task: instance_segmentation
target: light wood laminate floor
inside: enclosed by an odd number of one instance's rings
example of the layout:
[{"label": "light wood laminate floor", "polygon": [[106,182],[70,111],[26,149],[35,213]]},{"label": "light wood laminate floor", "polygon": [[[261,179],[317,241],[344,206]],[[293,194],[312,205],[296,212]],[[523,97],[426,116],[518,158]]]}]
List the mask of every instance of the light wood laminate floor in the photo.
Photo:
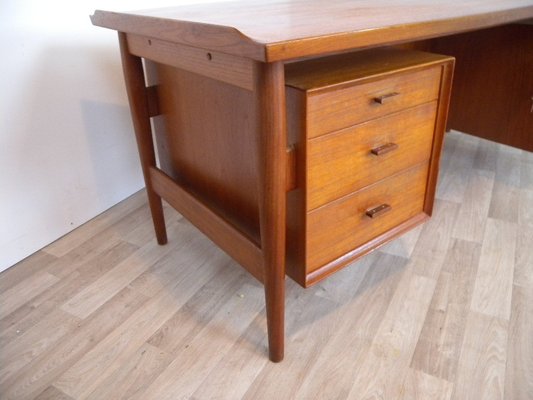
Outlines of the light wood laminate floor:
[{"label": "light wood laminate floor", "polygon": [[280,399],[476,399],[533,400],[533,154],[453,132],[446,139],[434,216],[429,222],[307,291],[287,279],[286,358],[280,365],[268,362],[263,289],[253,278],[168,206],[165,211],[168,219],[169,244],[160,248],[155,242],[144,192],[140,192],[13,267],[0,275],[0,399],[143,399]]}]

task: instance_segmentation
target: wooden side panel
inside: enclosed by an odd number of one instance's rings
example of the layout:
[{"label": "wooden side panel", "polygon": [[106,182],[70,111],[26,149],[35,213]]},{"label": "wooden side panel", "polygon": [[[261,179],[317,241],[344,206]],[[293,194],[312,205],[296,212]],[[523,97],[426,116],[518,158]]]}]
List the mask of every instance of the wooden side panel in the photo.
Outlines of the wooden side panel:
[{"label": "wooden side panel", "polygon": [[250,90],[254,89],[255,69],[255,65],[254,61],[244,58],[161,40],[132,34],[127,35],[128,48],[132,54],[152,60],[157,62],[200,74],[218,80]]},{"label": "wooden side panel", "polygon": [[435,130],[431,155],[426,194],[426,199],[424,209],[427,215],[431,216],[433,209],[439,172],[440,161],[442,150],[451,94],[451,88],[454,70],[455,60],[450,60],[442,65],[442,72],[439,96],[439,101],[435,125]]},{"label": "wooden side panel", "polygon": [[158,142],[160,165],[162,170],[215,210],[228,221],[259,243],[258,172],[258,135],[254,93],[238,87],[163,64],[155,64],[158,88],[160,116],[154,119],[155,132]]},{"label": "wooden side panel", "polygon": [[512,70],[515,77],[514,85],[512,89],[511,110],[507,137],[510,145],[524,149],[529,151],[533,151],[533,25],[515,25],[509,26],[509,30],[513,33],[511,43],[516,46],[515,53],[513,57],[516,66]]},{"label": "wooden side panel", "polygon": [[517,24],[437,39],[432,42],[432,51],[457,57],[448,127],[454,129],[501,143],[533,151],[533,113],[531,112],[533,91],[533,25],[521,25]]},{"label": "wooden side panel", "polygon": [[289,87],[286,88],[287,106],[287,132],[289,145],[294,146],[296,170],[296,185],[295,189],[287,193],[287,224],[286,247],[287,251],[286,266],[286,272],[290,277],[303,286],[305,285],[305,247],[306,243],[305,238],[305,217],[306,211],[305,184],[307,173],[307,142],[305,138],[306,116],[306,96],[305,92]]}]

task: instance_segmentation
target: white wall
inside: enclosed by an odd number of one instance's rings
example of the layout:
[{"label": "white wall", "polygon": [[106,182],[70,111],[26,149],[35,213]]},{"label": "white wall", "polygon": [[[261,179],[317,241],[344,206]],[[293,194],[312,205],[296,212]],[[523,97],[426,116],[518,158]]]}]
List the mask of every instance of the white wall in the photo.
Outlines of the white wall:
[{"label": "white wall", "polygon": [[7,268],[92,218],[143,187],[142,179],[122,76],[116,32],[91,26],[89,15],[96,9],[130,10],[199,2],[192,0],[135,1],[1,0],[0,5],[0,126],[0,271]]}]

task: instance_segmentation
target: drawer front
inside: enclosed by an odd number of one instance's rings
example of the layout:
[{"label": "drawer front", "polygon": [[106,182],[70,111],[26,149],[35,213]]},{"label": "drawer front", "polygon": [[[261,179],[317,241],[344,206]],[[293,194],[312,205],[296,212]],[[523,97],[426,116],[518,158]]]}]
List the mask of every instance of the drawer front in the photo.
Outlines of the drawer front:
[{"label": "drawer front", "polygon": [[[376,183],[351,195],[307,213],[307,252],[306,257],[307,273],[314,271],[328,263],[360,246],[423,211],[428,169],[428,163],[424,163]],[[385,204],[391,207],[389,212],[378,207]],[[372,219],[367,215],[373,208],[376,213]]]},{"label": "drawer front", "polygon": [[398,74],[370,82],[346,87],[342,89],[314,93],[310,92],[307,105],[308,118],[307,122],[308,138],[315,137],[395,112],[417,105],[438,99],[442,66],[432,67],[432,68]]},{"label": "drawer front", "polygon": [[430,158],[434,131],[437,103],[431,102],[340,131],[313,139],[308,141],[308,170],[307,183],[308,199],[307,208],[311,210],[412,166],[420,163]]}]

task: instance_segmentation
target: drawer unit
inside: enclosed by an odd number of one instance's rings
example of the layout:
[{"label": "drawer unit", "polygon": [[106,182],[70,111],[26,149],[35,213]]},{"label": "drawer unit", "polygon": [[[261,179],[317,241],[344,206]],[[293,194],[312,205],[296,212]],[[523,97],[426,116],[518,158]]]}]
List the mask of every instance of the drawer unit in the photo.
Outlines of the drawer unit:
[{"label": "drawer unit", "polygon": [[438,68],[418,71],[402,73],[377,81],[343,87],[314,94],[310,97],[308,105],[308,138],[314,137],[362,122],[408,108],[412,106],[437,99],[439,92],[439,80],[440,74]]},{"label": "drawer unit", "polygon": [[307,190],[307,208],[311,210],[328,202],[352,192],[411,166],[429,159],[431,152],[437,107],[437,102],[433,101],[415,107],[341,130],[331,134],[309,140],[307,146],[308,155]]},{"label": "drawer unit", "polygon": [[309,286],[427,219],[432,212],[439,160],[448,106],[454,59],[429,53],[389,48],[290,64],[286,68],[288,124],[289,139],[295,150],[296,170],[296,188],[288,193],[287,246],[287,273],[303,286]]},{"label": "drawer unit", "polygon": [[355,248],[385,233],[396,226],[423,212],[424,201],[427,178],[428,164],[424,163],[377,182],[358,191],[310,212],[307,217],[307,241],[309,246],[306,263],[310,272],[317,270],[322,266],[351,251]]}]

